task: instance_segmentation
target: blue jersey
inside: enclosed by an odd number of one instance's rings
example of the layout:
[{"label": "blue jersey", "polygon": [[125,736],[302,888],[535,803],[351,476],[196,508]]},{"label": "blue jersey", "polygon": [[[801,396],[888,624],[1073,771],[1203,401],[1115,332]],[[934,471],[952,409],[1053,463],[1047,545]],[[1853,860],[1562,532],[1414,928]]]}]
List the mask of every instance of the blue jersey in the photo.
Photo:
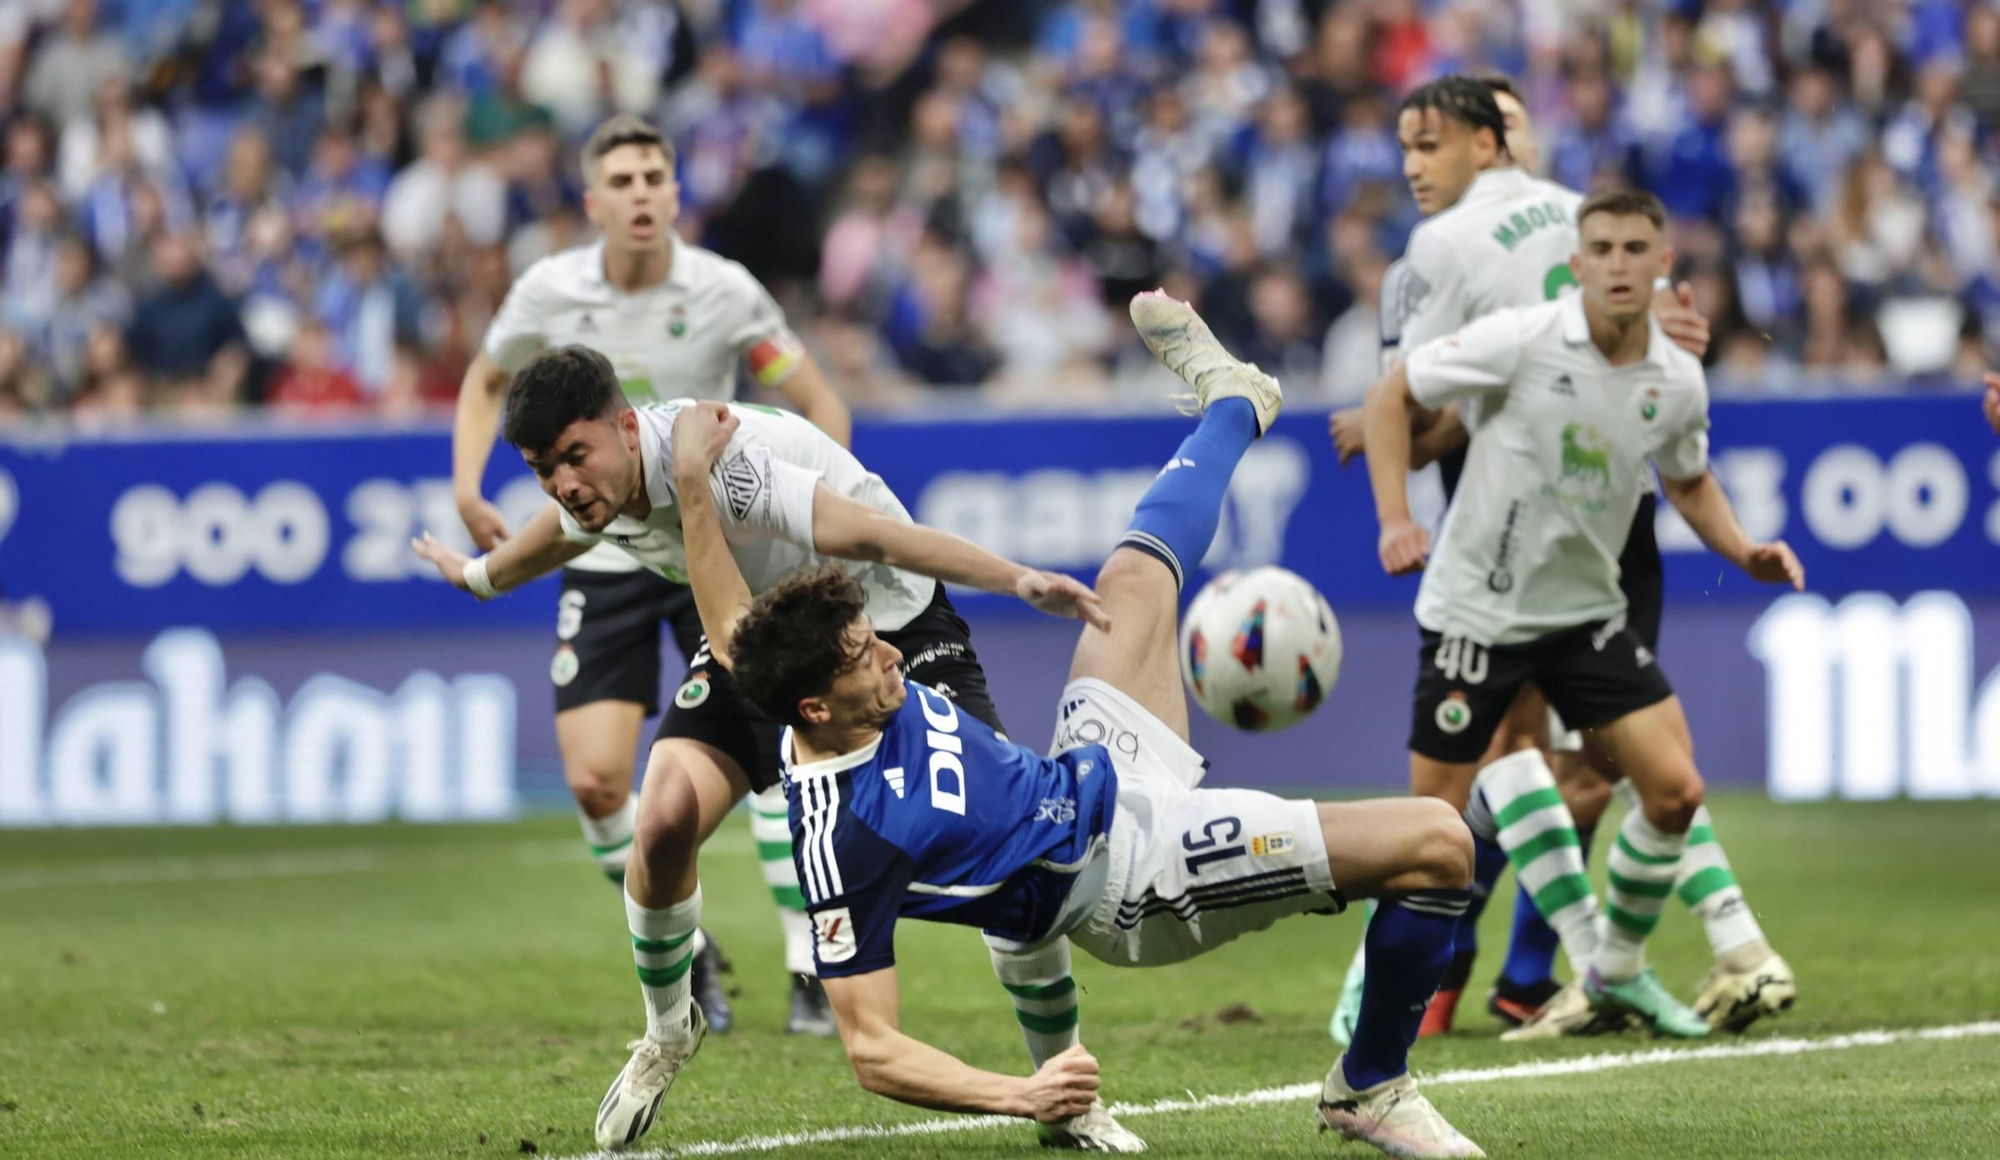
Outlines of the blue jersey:
[{"label": "blue jersey", "polygon": [[790,767],[791,734],[785,737],[793,857],[815,930],[814,953],[821,977],[852,976],[894,965],[893,926],[900,915],[977,927],[1000,938],[1027,944],[1045,938],[1089,899],[1069,900],[1072,887],[1106,843],[1115,801],[1116,775],[1102,746],[1085,746],[1048,758],[1008,741],[931,688],[907,681],[908,699],[872,745],[840,758]]}]

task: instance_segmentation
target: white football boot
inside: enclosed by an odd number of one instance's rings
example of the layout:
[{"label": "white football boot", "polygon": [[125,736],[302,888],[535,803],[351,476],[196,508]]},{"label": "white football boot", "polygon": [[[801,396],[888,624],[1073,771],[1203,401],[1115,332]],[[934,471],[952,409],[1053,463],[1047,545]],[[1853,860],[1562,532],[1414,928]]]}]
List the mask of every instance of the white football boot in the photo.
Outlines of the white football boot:
[{"label": "white football boot", "polygon": [[1228,354],[1190,304],[1171,298],[1162,291],[1147,291],[1134,296],[1129,307],[1130,316],[1149,350],[1166,366],[1193,388],[1192,398],[1181,397],[1183,414],[1198,414],[1218,398],[1239,397],[1248,400],[1255,409],[1260,436],[1268,431],[1282,407],[1282,387],[1274,378]]},{"label": "white football boot", "polygon": [[1600,1035],[1624,1030],[1629,1021],[1623,1013],[1601,1010],[1591,1004],[1580,980],[1572,980],[1561,987],[1533,1017],[1521,1025],[1503,1033],[1500,1040],[1514,1042],[1577,1036]]},{"label": "white football boot", "polygon": [[1148,1150],[1143,1140],[1118,1123],[1101,1101],[1094,1103],[1090,1110],[1082,1115],[1052,1124],[1037,1124],[1038,1136],[1043,1147],[1114,1153],[1139,1153]]},{"label": "white football boot", "polygon": [[1783,958],[1766,946],[1767,953],[1751,970],[1734,971],[1719,963],[1712,967],[1700,986],[1694,1010],[1711,1026],[1719,1030],[1742,1031],[1760,1018],[1789,1009],[1796,1002],[1797,988],[1793,973]]},{"label": "white football boot", "polygon": [[1361,1140],[1400,1160],[1483,1157],[1487,1154],[1453,1127],[1418,1090],[1408,1073],[1363,1091],[1354,1091],[1344,1078],[1344,1056],[1337,1060],[1325,1079],[1317,1108],[1321,1130],[1336,1130],[1346,1139]]},{"label": "white football boot", "polygon": [[707,1023],[699,1004],[690,1000],[689,1033],[684,1037],[666,1041],[642,1038],[627,1045],[632,1054],[601,1103],[595,1129],[597,1146],[608,1151],[621,1151],[634,1145],[651,1128],[661,1102],[684,1065],[695,1056],[707,1032]]}]

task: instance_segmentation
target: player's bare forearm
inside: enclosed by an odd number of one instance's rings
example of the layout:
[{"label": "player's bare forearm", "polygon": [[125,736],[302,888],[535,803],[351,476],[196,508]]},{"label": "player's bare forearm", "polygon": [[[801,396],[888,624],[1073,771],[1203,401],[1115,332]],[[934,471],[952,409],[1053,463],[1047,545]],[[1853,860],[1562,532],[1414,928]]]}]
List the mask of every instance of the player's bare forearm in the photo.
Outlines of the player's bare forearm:
[{"label": "player's bare forearm", "polygon": [[557,504],[551,502],[543,507],[517,534],[486,555],[488,575],[495,589],[502,592],[518,587],[553,571],[587,551],[589,546],[570,540],[562,531]]},{"label": "player's bare forearm", "polygon": [[455,496],[479,498],[482,478],[499,428],[501,405],[510,376],[493,365],[482,352],[475,357],[465,373],[456,402],[452,436],[452,478]]},{"label": "player's bare forearm", "polygon": [[884,563],[943,581],[1005,595],[1015,595],[1020,580],[1034,571],[1007,560],[959,536],[898,519],[842,495],[821,483],[815,492],[813,515],[814,547],[823,554],[839,558]]},{"label": "player's bare forearm", "polygon": [[1738,567],[1743,566],[1754,544],[1738,519],[1724,489],[1712,471],[1705,471],[1700,475],[1683,480],[1661,477],[1662,488],[1668,499],[1706,546]]},{"label": "player's bare forearm", "polygon": [[899,990],[893,967],[860,975],[826,979],[823,983],[858,1082],[869,1091],[912,1105],[939,1110],[1030,1117],[1035,1113],[1027,1094],[1028,1080],[984,1071],[899,1031]]},{"label": "player's bare forearm", "polygon": [[752,600],[750,590],[728,545],[721,519],[710,494],[706,471],[677,470],[676,483],[681,506],[681,521],[689,584],[695,599],[697,611],[712,654],[726,667],[733,667],[733,626]]},{"label": "player's bare forearm", "polygon": [[1456,404],[1428,414],[1435,415],[1435,420],[1422,428],[1412,439],[1410,461],[1411,469],[1421,469],[1463,447],[1469,442],[1469,433],[1460,418]]},{"label": "player's bare forearm", "polygon": [[777,387],[794,410],[844,447],[852,447],[852,417],[849,408],[826,380],[823,374],[809,354],[801,355],[800,364]]},{"label": "player's bare forearm", "polygon": [[1398,364],[1369,390],[1364,406],[1364,427],[1368,470],[1379,523],[1384,526],[1408,521],[1407,479],[1412,457],[1412,422],[1418,409],[1410,392],[1405,368]]}]

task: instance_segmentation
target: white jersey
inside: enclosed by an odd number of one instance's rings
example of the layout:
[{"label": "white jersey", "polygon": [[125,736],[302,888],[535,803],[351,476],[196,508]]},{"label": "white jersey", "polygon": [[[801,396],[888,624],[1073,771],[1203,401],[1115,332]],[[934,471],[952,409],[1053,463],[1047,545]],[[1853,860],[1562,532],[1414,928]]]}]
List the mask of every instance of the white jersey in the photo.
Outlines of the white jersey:
[{"label": "white jersey", "polygon": [[[711,495],[739,569],[754,595],[770,590],[788,575],[834,563],[861,581],[867,595],[866,611],[879,631],[903,628],[929,605],[937,590],[936,580],[883,564],[833,559],[818,554],[812,535],[815,486],[821,482],[841,495],[909,523],[907,511],[881,478],[867,471],[851,453],[804,418],[773,408],[739,405],[731,407],[741,424],[709,476]],[[673,472],[672,433],[676,417],[689,399],[638,408],[642,478],[653,510],[644,520],[619,515],[600,533],[586,532],[564,509],[558,509],[564,534],[574,542],[609,546],[678,583],[686,583],[687,561]]]},{"label": "white jersey", "polygon": [[[663,283],[635,292],[622,291],[605,278],[603,243],[565,250],[535,262],[513,285],[486,333],[482,350],[490,362],[509,375],[517,373],[538,353],[552,347],[581,343],[609,359],[627,396],[637,405],[676,397],[728,401],[736,397],[739,366],[745,364],[763,387],[774,387],[800,364],[803,348],[767,291],[742,265],[675,238],[669,275]],[[607,548],[573,560],[570,567],[599,571],[632,571],[637,567],[628,556]]]},{"label": "white jersey", "polygon": [[1612,368],[1590,338],[1581,294],[1569,294],[1552,303],[1499,311],[1409,353],[1407,371],[1411,394],[1426,408],[1477,400],[1484,416],[1420,586],[1415,614],[1423,628],[1489,645],[1520,643],[1617,614],[1625,608],[1617,564],[1645,488],[1644,468],[1648,459],[1669,479],[1693,479],[1708,468],[1706,382],[1698,359],[1671,343],[1652,319],[1646,357],[1630,365]]}]

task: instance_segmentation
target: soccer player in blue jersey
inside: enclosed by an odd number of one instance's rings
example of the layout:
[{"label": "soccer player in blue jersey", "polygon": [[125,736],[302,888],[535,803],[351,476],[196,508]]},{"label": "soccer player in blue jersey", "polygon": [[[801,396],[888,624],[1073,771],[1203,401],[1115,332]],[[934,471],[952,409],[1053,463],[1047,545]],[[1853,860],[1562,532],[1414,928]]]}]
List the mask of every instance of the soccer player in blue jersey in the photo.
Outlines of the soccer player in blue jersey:
[{"label": "soccer player in blue jersey", "polygon": [[[1208,764],[1190,745],[1176,652],[1177,603],[1185,568],[1207,552],[1235,463],[1276,417],[1282,400],[1277,382],[1226,354],[1191,308],[1157,293],[1135,297],[1131,313],[1150,349],[1193,387],[1201,422],[1141,499],[1127,532],[1095,580],[1109,627],[1087,627],[1075,649],[1050,756],[1009,742],[935,692],[900,676],[898,651],[875,633],[854,580],[829,570],[791,577],[752,601],[704,483],[733,421],[709,404],[675,433],[690,581],[711,643],[751,701],[788,727],[783,741],[796,860],[814,925],[816,962],[857,1076],[865,1088],[917,1106],[1028,1117],[1060,1132],[1082,1123],[1100,1147],[1137,1152],[1145,1145],[1129,1132],[1105,1130],[1097,1062],[1080,1047],[1069,945],[1120,967],[1177,963],[1294,914],[1339,912],[1354,899],[1382,900],[1367,937],[1371,964],[1359,1027],[1324,1081],[1317,1108],[1321,1125],[1403,1157],[1484,1156],[1415,1090],[1405,1055],[1450,957],[1452,927],[1468,902],[1472,839],[1456,809],[1430,798],[1316,804],[1243,789],[1198,789]],[[979,1071],[901,1030],[892,929],[903,915],[981,928],[1027,1032],[1035,1074],[1025,1077]]]}]

